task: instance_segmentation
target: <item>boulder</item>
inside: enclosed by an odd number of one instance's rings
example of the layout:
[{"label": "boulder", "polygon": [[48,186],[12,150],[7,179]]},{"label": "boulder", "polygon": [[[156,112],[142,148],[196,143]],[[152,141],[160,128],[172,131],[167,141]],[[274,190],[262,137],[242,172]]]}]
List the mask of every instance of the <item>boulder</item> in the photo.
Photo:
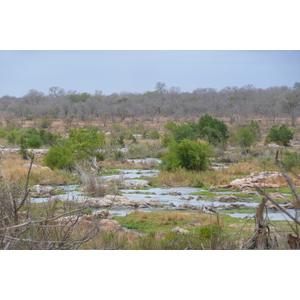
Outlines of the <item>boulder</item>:
[{"label": "boulder", "polygon": [[34,197],[50,197],[52,195],[56,195],[56,188],[51,186],[48,186],[34,185],[31,191],[31,196]]},{"label": "boulder", "polygon": [[184,204],[182,204],[177,207],[177,209],[182,210],[189,210],[189,209],[193,210],[197,210],[200,209],[196,206],[186,203]]},{"label": "boulder", "polygon": [[99,217],[100,218],[106,219],[110,219],[114,217],[109,213],[110,212],[106,209],[101,211],[100,211],[95,214],[95,216]]},{"label": "boulder", "polygon": [[268,172],[254,172],[242,179],[236,179],[230,182],[229,187],[234,188],[241,189],[248,188],[252,188],[256,186],[261,187],[280,187],[286,185],[286,181],[284,177],[281,173],[277,172],[272,172],[266,171]]},{"label": "boulder", "polygon": [[169,194],[173,196],[178,196],[182,195],[182,193],[175,190],[171,190]]},{"label": "boulder", "polygon": [[231,224],[227,227],[232,228],[237,228],[239,226],[236,224]]},{"label": "boulder", "polygon": [[225,210],[240,209],[242,208],[244,209],[253,208],[255,207],[247,206],[244,204],[236,203],[232,203],[228,205],[220,205],[216,208],[220,209]]},{"label": "boulder", "polygon": [[115,220],[106,219],[102,219],[99,223],[101,233],[102,232],[113,232],[124,231],[119,223]]},{"label": "boulder", "polygon": [[141,182],[137,182],[134,184],[134,188],[136,189],[145,188],[143,187],[148,187],[150,186],[146,183]]},{"label": "boulder", "polygon": [[296,206],[292,203],[287,203],[281,206],[284,208],[287,209],[294,209],[295,207]]},{"label": "boulder", "polygon": [[211,199],[212,201],[225,202],[237,202],[238,200],[238,198],[236,196],[232,195],[221,195],[217,196]]},{"label": "boulder", "polygon": [[285,198],[282,194],[278,192],[273,192],[275,193],[269,193],[269,196],[273,199],[285,199]]},{"label": "boulder", "polygon": [[107,199],[97,199],[89,197],[87,197],[82,200],[83,204],[87,206],[92,208],[109,207],[111,206],[113,202],[111,200]]},{"label": "boulder", "polygon": [[179,227],[175,227],[175,228],[170,231],[177,233],[178,234],[185,234],[189,233],[189,231],[185,229]]}]

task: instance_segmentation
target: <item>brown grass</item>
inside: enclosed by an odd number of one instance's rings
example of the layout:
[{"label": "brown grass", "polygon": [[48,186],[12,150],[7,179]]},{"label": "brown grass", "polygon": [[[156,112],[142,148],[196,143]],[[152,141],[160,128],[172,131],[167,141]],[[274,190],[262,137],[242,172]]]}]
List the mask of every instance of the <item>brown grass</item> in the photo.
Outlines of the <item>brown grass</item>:
[{"label": "brown grass", "polygon": [[[40,159],[35,160],[32,165],[38,166],[32,168],[30,175],[30,184],[32,185],[36,184],[49,185],[62,185],[70,183],[70,181],[74,181],[75,179],[71,177],[70,173],[58,170],[43,169],[42,163]],[[1,160],[1,166],[7,180],[12,183],[19,184],[24,184],[27,178],[29,167],[24,165],[29,165],[31,161],[22,159],[17,155],[5,155]]]}]

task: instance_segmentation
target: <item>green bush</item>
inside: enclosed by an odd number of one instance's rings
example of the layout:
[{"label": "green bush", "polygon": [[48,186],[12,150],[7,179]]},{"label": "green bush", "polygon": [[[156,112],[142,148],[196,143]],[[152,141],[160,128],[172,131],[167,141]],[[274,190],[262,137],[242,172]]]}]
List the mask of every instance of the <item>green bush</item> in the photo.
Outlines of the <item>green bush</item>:
[{"label": "green bush", "polygon": [[284,166],[284,167],[287,171],[291,171],[292,169],[296,169],[300,167],[300,156],[297,152],[293,152],[285,151],[283,155],[283,159],[282,162]]},{"label": "green bush", "polygon": [[39,135],[43,145],[47,145],[52,146],[58,143],[58,141],[62,138],[60,134],[58,133],[52,134],[51,132],[47,132],[43,129],[42,128],[39,132]]},{"label": "green bush", "polygon": [[123,160],[125,158],[124,154],[120,151],[116,151],[114,154],[114,159],[118,161],[121,160]]},{"label": "green bush", "polygon": [[199,119],[198,126],[198,132],[199,130],[200,137],[206,140],[212,144],[216,146],[220,144],[225,144],[228,138],[229,138],[227,125],[223,122],[210,116],[211,115],[205,114],[207,115],[203,116]]},{"label": "green bush", "polygon": [[103,148],[105,144],[105,135],[103,132],[99,132],[98,128],[96,127],[91,127],[87,129],[79,128],[78,130],[76,129],[71,129],[69,133],[69,139],[71,146],[71,147],[75,154],[75,158],[78,159],[82,159],[87,158],[87,157],[92,155],[100,149],[104,149]]},{"label": "green bush", "polygon": [[54,145],[54,146],[50,148],[48,152],[45,154],[44,159],[45,165],[52,169],[66,169],[71,170],[73,167],[75,163],[75,159],[74,154],[71,148],[67,145]]},{"label": "green bush", "polygon": [[212,154],[212,149],[210,145],[196,141],[192,141],[188,139],[184,139],[181,143],[171,142],[169,145],[169,151],[162,157],[162,161],[161,166],[162,170],[174,170],[181,167],[189,170],[205,171],[210,164],[210,159],[209,161],[208,156]]},{"label": "green bush", "polygon": [[184,124],[178,125],[173,127],[172,132],[174,140],[179,143],[185,139],[189,139],[195,141],[196,141],[199,136],[198,128],[196,123],[190,122],[186,124]]},{"label": "green bush", "polygon": [[149,133],[149,138],[152,139],[159,139],[160,137],[158,130],[155,129]]},{"label": "green bush", "polygon": [[288,146],[290,141],[293,139],[293,132],[284,124],[280,125],[273,125],[270,130],[265,140],[265,144],[272,142],[276,143],[276,144],[284,146]]},{"label": "green bush", "polygon": [[8,143],[13,144],[19,144],[20,142],[21,135],[22,137],[24,133],[23,132],[21,129],[12,129],[14,130],[9,131],[7,135],[7,137]]},{"label": "green bush", "polygon": [[206,115],[201,117],[199,120],[198,125],[198,129],[200,137],[206,140],[210,143],[216,146],[220,144],[225,144],[228,138],[229,138],[227,125],[223,122],[206,114]]},{"label": "green bush", "polygon": [[34,135],[30,136],[27,140],[27,146],[30,148],[40,148],[42,144],[42,142],[39,136],[37,135]]},{"label": "green bush", "polygon": [[19,152],[21,155],[23,159],[27,159],[29,158],[28,155],[27,148],[28,148],[26,140],[23,136],[20,139],[20,147]]},{"label": "green bush", "polygon": [[6,131],[2,128],[0,128],[0,138],[4,138],[6,135]]},{"label": "green bush", "polygon": [[99,154],[99,149],[103,149],[105,142],[105,135],[103,132],[99,132],[97,127],[91,127],[87,129],[80,128],[78,129],[71,129],[69,133],[69,139],[59,139],[58,144],[51,147],[49,151],[45,156],[44,160],[46,165],[51,168],[56,168],[63,169],[61,168],[71,169],[76,161],[80,161],[89,157],[94,156],[98,159],[102,159],[103,155]]},{"label": "green bush", "polygon": [[261,137],[260,128],[257,122],[252,120],[250,124],[248,124],[245,126],[241,127],[237,127],[236,130],[237,133],[232,135],[231,138],[231,142],[232,142],[238,145],[243,148],[247,148],[251,146],[260,140]]},{"label": "green bush", "polygon": [[162,145],[163,147],[167,147],[174,139],[173,138],[170,134],[164,133],[163,137],[162,138]]}]

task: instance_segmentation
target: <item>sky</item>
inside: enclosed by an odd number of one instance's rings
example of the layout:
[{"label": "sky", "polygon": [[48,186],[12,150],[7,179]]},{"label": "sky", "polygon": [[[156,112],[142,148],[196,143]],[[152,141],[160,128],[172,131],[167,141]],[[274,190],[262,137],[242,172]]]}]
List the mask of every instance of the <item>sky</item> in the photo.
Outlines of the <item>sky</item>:
[{"label": "sky", "polygon": [[31,88],[48,94],[50,87],[57,86],[68,91],[87,92],[92,94],[97,90],[101,90],[105,95],[124,92],[141,93],[155,90],[156,82],[164,82],[168,88],[175,86],[180,88],[182,92],[191,92],[198,88],[214,88],[218,90],[228,86],[236,86],[240,87],[250,84],[258,88],[267,88],[273,86],[287,86],[292,87],[295,82],[300,82],[300,51],[277,50],[160,50],[0,50],[0,96],[6,95],[20,97],[24,96]]}]

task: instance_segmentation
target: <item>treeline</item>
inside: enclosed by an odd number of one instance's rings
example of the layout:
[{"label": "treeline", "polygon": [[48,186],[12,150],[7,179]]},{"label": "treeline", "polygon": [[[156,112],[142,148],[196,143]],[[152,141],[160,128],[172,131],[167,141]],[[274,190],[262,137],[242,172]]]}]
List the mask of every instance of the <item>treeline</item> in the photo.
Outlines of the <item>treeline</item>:
[{"label": "treeline", "polygon": [[186,116],[198,117],[202,115],[209,114],[217,118],[228,117],[231,124],[243,118],[270,118],[274,120],[278,117],[290,117],[293,126],[300,110],[300,83],[296,82],[293,87],[281,86],[276,86],[263,89],[248,85],[240,88],[236,87],[227,87],[218,91],[212,88],[199,88],[190,93],[181,91],[179,87],[167,88],[165,83],[157,82],[154,91],[149,91],[143,94],[126,92],[104,95],[101,91],[97,91],[93,94],[68,91],[58,87],[50,87],[48,95],[36,90],[31,90],[25,95],[19,98],[8,96],[0,97],[0,112],[2,116],[11,116],[28,120],[36,118],[50,117],[62,119],[69,119],[76,118],[84,121],[89,118],[100,118],[103,122],[110,121],[114,123],[122,122],[126,118],[145,120],[150,120],[154,117],[160,116],[167,117],[174,121]]}]

